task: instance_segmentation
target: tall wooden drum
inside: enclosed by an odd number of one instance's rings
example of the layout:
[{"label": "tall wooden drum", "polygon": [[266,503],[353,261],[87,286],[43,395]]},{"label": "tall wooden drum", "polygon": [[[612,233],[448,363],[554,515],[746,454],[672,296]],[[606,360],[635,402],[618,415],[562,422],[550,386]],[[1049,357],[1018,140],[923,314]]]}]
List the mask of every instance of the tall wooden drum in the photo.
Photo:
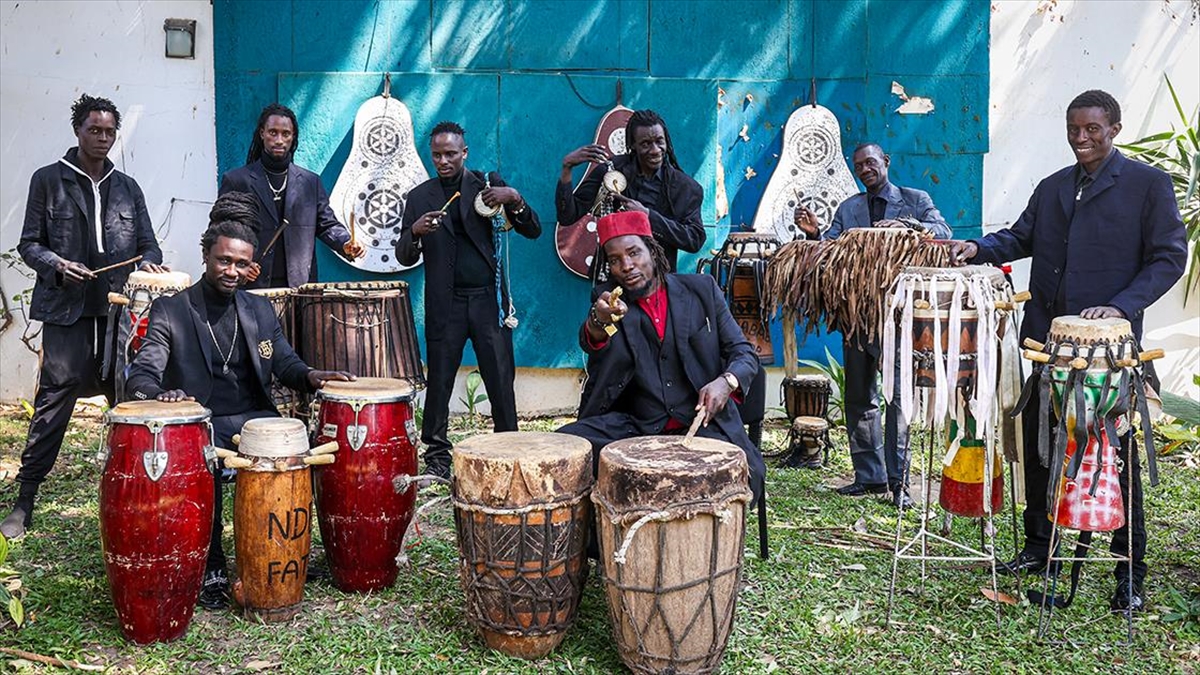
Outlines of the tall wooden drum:
[{"label": "tall wooden drum", "polygon": [[[297,348],[296,339],[296,325],[293,301],[294,289],[286,288],[263,288],[249,289],[248,292],[265,298],[271,303],[281,327],[284,337],[293,348]],[[281,415],[287,417],[304,413],[300,394],[275,379],[272,384],[271,391],[272,401]]]},{"label": "tall wooden drum", "polygon": [[138,644],[178,639],[187,631],[200,592],[208,550],[214,506],[212,467],[216,463],[211,444],[210,411],[195,402],[140,401],[120,403],[105,414],[107,437],[99,495],[99,514],[101,545],[113,602],[123,635]]},{"label": "tall wooden drum", "polygon": [[589,495],[593,484],[591,443],[579,437],[554,433],[507,432],[470,437],[453,448],[453,491],[460,560],[460,578],[466,599],[467,616],[489,647],[520,658],[538,658],[556,648],[575,619],[587,568],[585,553],[590,515]]},{"label": "tall wooden drum", "polygon": [[601,451],[596,487],[593,493],[601,554],[601,569],[617,646],[622,661],[635,673],[712,673],[718,666],[731,631],[740,581],[745,532],[745,512],[752,497],[747,459],[739,447],[714,439],[650,436],[611,443]]},{"label": "tall wooden drum", "polygon": [[315,414],[314,439],[317,444],[336,441],[339,447],[337,463],[316,469],[316,495],[319,525],[334,585],[346,592],[365,592],[389,587],[395,582],[399,570],[396,559],[413,513],[416,485],[398,494],[392,482],[401,475],[417,475],[417,437],[411,400],[415,391],[411,385],[398,379],[363,377],[351,382],[329,381],[316,395],[318,410]]},{"label": "tall wooden drum", "polygon": [[311,544],[311,520],[312,486],[310,469],[304,460],[309,450],[307,428],[302,420],[279,418],[262,418],[247,421],[241,432],[240,453],[251,461],[252,465],[238,469],[234,509],[234,527],[238,577],[234,587],[234,596],[246,616],[270,623],[290,619],[300,611]]}]

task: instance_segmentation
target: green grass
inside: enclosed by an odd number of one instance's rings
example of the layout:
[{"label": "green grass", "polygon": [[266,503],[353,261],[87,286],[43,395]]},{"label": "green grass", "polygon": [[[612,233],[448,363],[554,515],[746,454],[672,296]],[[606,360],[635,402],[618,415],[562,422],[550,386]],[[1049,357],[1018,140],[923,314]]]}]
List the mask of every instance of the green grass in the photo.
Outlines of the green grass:
[{"label": "green grass", "polygon": [[[922,595],[918,563],[903,563],[892,626],[884,626],[892,555],[851,530],[856,526],[889,542],[895,535],[895,510],[882,500],[840,498],[827,486],[843,482],[851,475],[843,437],[836,435],[833,464],[819,471],[769,470],[771,559],[757,559],[756,518],[749,518],[743,588],[722,669],[724,673],[890,672],[1084,673],[1112,671],[1187,673],[1200,671],[1200,624],[1166,621],[1169,584],[1189,595],[1200,590],[1200,471],[1195,455],[1164,461],[1161,486],[1148,491],[1150,611],[1135,620],[1135,644],[1119,647],[1125,622],[1105,612],[1112,587],[1111,564],[1088,565],[1074,606],[1056,613],[1052,633],[1086,643],[1075,649],[1035,641],[1037,607],[1002,605],[1000,628],[995,625],[994,605],[980,594],[991,578],[982,566],[931,564]],[[24,629],[0,628],[0,645],[109,667],[110,672],[169,673],[247,672],[256,669],[294,673],[625,673],[613,645],[603,591],[595,573],[589,578],[576,624],[557,651],[538,662],[528,663],[485,650],[463,615],[452,520],[447,509],[434,509],[409,553],[410,563],[394,587],[376,595],[345,595],[326,583],[309,583],[302,613],[291,622],[267,626],[244,620],[233,612],[198,611],[185,637],[173,643],[138,647],[126,642],[118,630],[99,549],[97,503],[99,419],[95,412],[77,414],[60,458],[38,501],[35,530],[13,546],[9,564],[23,574],[29,622]],[[13,478],[26,433],[26,418],[18,407],[0,409],[0,504],[7,508],[16,493]],[[979,542],[978,528],[970,521],[956,519],[952,538],[970,544]],[[1005,559],[1014,551],[1008,513],[998,523],[997,543]],[[455,439],[482,431],[485,420],[455,420]],[[525,430],[550,430],[565,420],[535,420],[521,423]],[[1001,591],[1018,598],[1022,595],[1014,581],[1001,578]],[[783,428],[768,428],[766,445],[781,444]],[[226,551],[233,552],[232,532],[226,527]]]}]

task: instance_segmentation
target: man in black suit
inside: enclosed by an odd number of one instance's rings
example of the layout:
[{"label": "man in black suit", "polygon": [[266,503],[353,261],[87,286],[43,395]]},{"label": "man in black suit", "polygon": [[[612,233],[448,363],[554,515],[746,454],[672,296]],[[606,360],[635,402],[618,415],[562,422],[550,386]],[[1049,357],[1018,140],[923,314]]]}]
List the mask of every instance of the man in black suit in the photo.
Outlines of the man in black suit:
[{"label": "man in black suit", "polygon": [[[610,442],[636,436],[685,432],[698,414],[705,418],[697,434],[734,443],[746,451],[755,499],[762,497],[766,469],[760,452],[747,435],[736,406],[727,405],[760,370],[757,354],[734,320],[714,279],[710,275],[668,273],[669,265],[666,254],[653,235],[648,216],[640,211],[614,213],[599,220],[598,230],[611,280],[593,289],[594,303],[580,331],[580,345],[588,356],[587,375],[577,421],[557,430],[589,439],[597,463],[600,450]],[[630,303],[612,297],[612,291],[619,286]]]},{"label": "man in black suit", "polygon": [[[620,210],[637,211],[647,215],[654,238],[664,249],[671,273],[676,271],[679,250],[695,253],[701,250],[706,237],[700,214],[704,188],[680,169],[665,121],[654,110],[634,111],[626,126],[625,137],[628,150],[625,154],[610,157],[604,147],[598,144],[582,146],[565,156],[556,190],[556,207],[558,223],[574,223],[592,209],[610,158],[614,169],[624,175],[627,185],[625,192],[616,196]],[[573,192],[571,187],[573,167],[590,162],[597,164]],[[603,267],[599,254],[593,269]]]},{"label": "man in black suit", "polygon": [[222,178],[219,193],[246,192],[256,195],[259,204],[258,217],[253,225],[257,232],[257,257],[247,276],[249,288],[294,287],[317,280],[315,241],[318,237],[332,250],[346,259],[362,257],[367,252],[364,245],[351,239],[349,232],[336,218],[329,204],[329,198],[318,175],[295,164],[292,159],[300,138],[295,112],[275,102],[261,111],[245,165],[229,172]]},{"label": "man in black suit", "polygon": [[[1112,146],[1121,128],[1120,104],[1106,92],[1091,89],[1074,98],[1066,110],[1066,131],[1076,162],[1041,180],[1020,218],[1010,227],[975,240],[951,242],[951,258],[957,263],[1000,263],[1032,257],[1029,285],[1032,300],[1026,304],[1019,337],[1045,341],[1053,317],[1077,314],[1088,319],[1121,318],[1129,320],[1134,335],[1140,342],[1145,309],[1170,289],[1183,274],[1187,252],[1185,233],[1170,177],[1161,170],[1126,158]],[[1148,569],[1144,561],[1146,542],[1140,468],[1136,447],[1130,452],[1133,434],[1125,435],[1118,450],[1126,525],[1114,533],[1110,550],[1121,556],[1132,546],[1132,577],[1127,563],[1118,563],[1114,574],[1118,583],[1110,602],[1111,609],[1139,611],[1145,607],[1143,584]],[[1036,391],[1024,414],[1025,488],[1028,499],[1024,513],[1025,544],[1018,556],[1004,567],[1008,572],[1042,572],[1047,566],[1052,525],[1048,518],[1049,469],[1041,465],[1038,447],[1038,396]],[[1125,493],[1132,477],[1132,495]]]},{"label": "man in black suit", "polygon": [[[152,306],[146,338],[133,361],[126,387],[133,399],[168,401],[195,400],[212,411],[213,443],[219,447],[231,447],[231,439],[248,419],[279,416],[270,394],[274,378],[296,390],[314,392],[330,379],[353,380],[347,373],[311,370],[296,354],[284,337],[270,301],[238,289],[253,263],[255,235],[252,225],[256,208],[253,194],[227,193],[218,198],[210,214],[210,225],[200,239],[205,270],[201,280],[182,293],[157,300]],[[228,604],[228,583],[221,537],[222,484],[219,473],[214,477],[215,505],[212,534],[200,604],[208,609],[220,608]]]},{"label": "man in black suit", "polygon": [[120,171],[107,158],[120,126],[120,114],[111,100],[83,95],[72,105],[72,127],[79,143],[55,163],[40,169],[32,176],[19,248],[22,259],[37,274],[29,318],[43,322],[41,365],[32,418],[18,476],[19,494],[12,511],[0,525],[0,533],[9,538],[21,537],[31,525],[36,493],[55,463],[77,399],[102,394],[114,402],[113,372],[102,372],[108,326],[108,291],[121,291],[133,266],[124,266],[98,274],[91,271],[141,255],[140,268],[152,272],[165,271],[141,189],[133,179]]},{"label": "man in black suit", "polygon": [[[441,122],[432,129],[430,146],[437,177],[415,187],[408,195],[395,257],[404,265],[414,265],[423,253],[425,261],[425,330],[428,370],[428,380],[422,425],[422,440],[426,445],[426,472],[449,477],[451,444],[448,439],[449,400],[467,339],[471,340],[488,397],[495,432],[514,431],[518,428],[514,389],[515,369],[511,331],[515,324],[507,278],[497,245],[498,231],[506,219],[517,233],[532,240],[541,234],[540,219],[515,188],[506,185],[499,175],[463,170],[468,151],[461,126],[453,122]],[[504,219],[481,216],[474,207],[477,194],[490,209],[502,205]],[[447,207],[455,193],[461,196]]]}]

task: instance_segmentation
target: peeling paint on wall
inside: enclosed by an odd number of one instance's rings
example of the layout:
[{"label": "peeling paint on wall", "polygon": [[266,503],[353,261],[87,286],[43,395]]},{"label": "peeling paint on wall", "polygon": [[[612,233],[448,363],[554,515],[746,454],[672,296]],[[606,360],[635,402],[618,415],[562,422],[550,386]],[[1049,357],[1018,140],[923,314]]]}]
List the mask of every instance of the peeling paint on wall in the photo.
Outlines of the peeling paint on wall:
[{"label": "peeling paint on wall", "polygon": [[932,98],[913,96],[908,96],[903,86],[897,82],[892,82],[891,92],[899,97],[903,102],[895,111],[900,114],[927,114],[933,112],[935,108]]}]

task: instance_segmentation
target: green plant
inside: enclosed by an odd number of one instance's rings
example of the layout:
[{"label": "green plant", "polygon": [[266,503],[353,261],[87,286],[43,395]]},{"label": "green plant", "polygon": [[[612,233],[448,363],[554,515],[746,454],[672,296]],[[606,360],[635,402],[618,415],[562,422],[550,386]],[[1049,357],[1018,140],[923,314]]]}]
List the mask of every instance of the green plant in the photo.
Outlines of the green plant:
[{"label": "green plant", "polygon": [[[1157,424],[1155,431],[1168,441],[1159,450],[1164,454],[1168,454],[1181,448],[1194,451],[1200,448],[1200,402],[1164,390],[1161,395],[1164,414],[1173,418],[1174,422]],[[1200,374],[1193,376],[1193,382],[1200,385]]]},{"label": "green plant", "polygon": [[1200,116],[1200,104],[1194,108],[1190,119],[1184,111],[1170,79],[1163,74],[1182,128],[1177,130],[1172,123],[1171,130],[1152,134],[1129,144],[1119,144],[1119,148],[1128,152],[1130,157],[1165,171],[1171,178],[1188,239],[1191,244],[1191,259],[1188,266],[1188,279],[1185,289],[1185,304],[1191,291],[1195,288],[1200,288],[1200,246],[1195,245],[1200,241],[1200,193],[1197,189],[1200,178],[1200,136],[1197,129]]},{"label": "green plant", "polygon": [[468,416],[473,419],[478,415],[478,406],[482,403],[488,400],[486,393],[481,393],[479,390],[482,385],[482,378],[478,370],[474,370],[469,373],[466,379],[465,386],[466,399],[460,397],[459,400],[467,410]]},{"label": "green plant", "polygon": [[1162,615],[1162,621],[1167,622],[1195,623],[1200,624],[1200,594],[1194,593],[1186,595],[1172,586],[1168,586],[1170,610]]},{"label": "green plant", "polygon": [[7,611],[8,615],[16,626],[24,625],[25,616],[22,601],[25,592],[21,578],[19,573],[9,567],[5,566],[9,550],[8,541],[4,535],[0,533],[0,603]]},{"label": "green plant", "polygon": [[810,360],[799,359],[799,363],[816,369],[828,377],[833,385],[833,390],[830,397],[829,405],[833,412],[830,416],[830,422],[835,427],[842,427],[845,423],[845,406],[844,397],[845,379],[844,368],[833,356],[827,346],[825,349],[826,363]]}]

